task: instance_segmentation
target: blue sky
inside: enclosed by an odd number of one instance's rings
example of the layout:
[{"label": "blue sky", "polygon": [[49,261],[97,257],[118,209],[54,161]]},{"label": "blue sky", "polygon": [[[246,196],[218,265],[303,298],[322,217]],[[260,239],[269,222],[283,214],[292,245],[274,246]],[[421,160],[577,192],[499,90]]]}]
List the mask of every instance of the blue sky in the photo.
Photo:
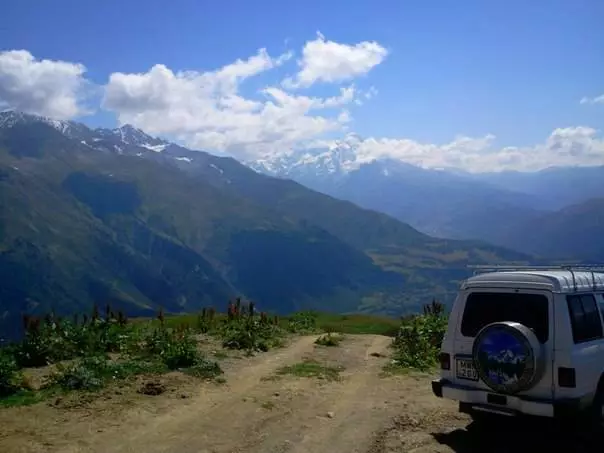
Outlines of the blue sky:
[{"label": "blue sky", "polygon": [[[515,146],[529,152],[544,143],[556,129],[564,129],[563,139],[591,140],[587,152],[604,162],[600,130],[604,124],[604,102],[580,102],[582,98],[596,99],[604,93],[604,2],[598,0],[474,1],[308,1],[302,2],[225,0],[219,1],[41,1],[23,0],[4,2],[0,30],[0,51],[25,50],[37,59],[83,64],[87,70],[80,75],[87,83],[86,107],[93,111],[91,115],[67,114],[93,125],[113,126],[120,119],[161,135],[171,136],[192,146],[224,150],[247,159],[295,146],[307,140],[328,140],[351,131],[366,138],[398,140],[396,153],[382,143],[379,155],[403,156],[403,140],[440,146],[453,143],[458,135],[481,139],[492,133],[488,149]],[[133,78],[114,93],[114,101],[100,105],[111,73],[142,74],[161,63],[174,75],[180,71],[211,72],[256,55],[263,47],[274,60],[290,51],[290,59],[237,81],[236,95],[252,101],[266,102],[265,87],[276,87],[290,95],[324,99],[340,95],[340,89],[354,85],[356,103],[342,100],[337,106],[347,113],[341,129],[313,121],[291,122],[301,133],[263,128],[261,133],[248,134],[249,129],[273,120],[251,118],[244,131],[212,130],[212,124],[191,122],[185,127],[160,125],[161,111],[151,118],[149,94],[132,94]],[[348,47],[371,42],[383,49],[379,63],[369,64],[352,76],[332,82],[320,78],[300,88],[284,88],[283,81],[305,68],[298,64],[306,44],[318,39],[319,30],[325,41]],[[0,101],[10,107],[46,111],[31,100],[22,103],[10,86],[2,91],[0,74]],[[326,116],[333,119],[342,113],[323,110],[303,113],[309,117]],[[161,104],[180,122],[180,116],[173,98]],[[450,163],[468,167],[467,157],[450,158]],[[198,112],[205,100],[185,109],[188,115]],[[291,118],[289,109],[275,122]],[[57,95],[49,88],[43,88],[42,95]],[[378,95],[366,98],[373,86]],[[4,85],[16,84],[14,75]],[[273,136],[275,146],[265,144]]]}]

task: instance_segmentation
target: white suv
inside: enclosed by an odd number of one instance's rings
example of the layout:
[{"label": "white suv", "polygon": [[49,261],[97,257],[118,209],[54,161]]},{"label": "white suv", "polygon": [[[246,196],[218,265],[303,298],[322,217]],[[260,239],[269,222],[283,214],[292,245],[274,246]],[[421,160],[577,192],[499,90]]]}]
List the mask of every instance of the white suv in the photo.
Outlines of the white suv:
[{"label": "white suv", "polygon": [[505,269],[497,268],[495,272],[479,273],[463,283],[452,308],[440,355],[441,378],[432,382],[433,392],[436,396],[460,401],[459,410],[474,416],[487,412],[505,415],[525,414],[549,417],[561,417],[587,414],[599,425],[604,419],[604,273],[596,272],[594,267],[585,266],[580,268],[523,268]]}]

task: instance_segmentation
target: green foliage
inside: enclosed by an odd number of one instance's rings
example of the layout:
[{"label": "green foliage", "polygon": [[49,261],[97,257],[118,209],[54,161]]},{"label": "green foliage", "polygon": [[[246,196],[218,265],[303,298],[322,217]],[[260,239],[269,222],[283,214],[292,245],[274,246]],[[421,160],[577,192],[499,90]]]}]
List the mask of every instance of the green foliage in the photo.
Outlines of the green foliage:
[{"label": "green foliage", "polygon": [[89,357],[79,360],[74,363],[67,365],[58,364],[57,371],[51,378],[51,383],[65,390],[98,390],[103,386],[108,374],[110,373],[106,358],[97,356],[95,357]]},{"label": "green foliage", "polygon": [[323,346],[333,347],[335,346],[339,346],[340,342],[345,338],[340,334],[336,334],[329,332],[319,337],[315,340],[315,344]]},{"label": "green foliage", "polygon": [[301,377],[315,378],[324,380],[333,381],[340,379],[340,373],[344,369],[341,367],[337,367],[325,365],[313,360],[305,360],[305,361],[289,366],[284,366],[277,370],[277,376],[290,375]]},{"label": "green foliage", "polygon": [[217,378],[224,373],[217,362],[213,361],[203,358],[198,358],[195,364],[186,370],[186,373],[196,377],[206,379]]},{"label": "green foliage", "polygon": [[317,328],[317,324],[318,314],[312,311],[302,311],[295,314],[289,317],[288,326],[288,330],[293,333],[311,333],[315,332]]},{"label": "green foliage", "polygon": [[317,313],[316,324],[317,328],[326,331],[337,331],[346,334],[370,334],[390,336],[394,337],[399,330],[400,322],[397,318],[393,318],[366,314],[346,314],[348,315]]},{"label": "green foliage", "polygon": [[144,347],[146,352],[151,355],[157,355],[162,362],[171,370],[182,368],[187,368],[195,365],[200,357],[199,351],[197,349],[197,342],[190,332],[185,330],[175,331],[162,328],[155,330],[146,341]]},{"label": "green foliage", "polygon": [[[23,404],[37,400],[40,395],[52,389],[93,391],[101,388],[110,382],[122,380],[134,375],[146,373],[162,373],[169,370],[182,369],[192,375],[205,378],[216,377],[223,373],[217,363],[206,359],[199,351],[194,332],[183,324],[177,328],[165,328],[162,311],[159,316],[160,325],[152,329],[150,324],[128,323],[123,315],[114,316],[108,306],[105,319],[101,318],[96,307],[90,318],[85,317],[82,323],[77,323],[77,316],[72,323],[49,315],[44,319],[26,317],[23,322],[27,332],[23,342],[0,349],[0,397],[7,401],[6,397],[10,396],[9,404]],[[22,380],[19,368],[27,366],[40,366],[57,361],[57,366],[45,388],[39,391],[20,390]]]},{"label": "green foliage", "polygon": [[271,348],[282,346],[285,333],[278,323],[278,318],[270,318],[264,313],[256,314],[253,301],[243,305],[240,299],[236,299],[234,303],[230,302],[227,308],[227,317],[217,328],[217,333],[223,340],[223,347],[231,349],[245,350],[249,352],[258,351],[266,352]]},{"label": "green foliage", "polygon": [[16,393],[20,387],[18,383],[21,378],[16,361],[12,355],[5,351],[0,350],[0,397],[5,397]]},{"label": "green foliage", "polygon": [[117,317],[113,316],[108,306],[106,319],[99,318],[98,309],[94,309],[91,318],[80,324],[48,315],[43,319],[24,316],[25,337],[15,350],[15,357],[19,366],[24,367],[38,367],[64,360],[108,352],[126,352],[129,346],[137,340],[134,329],[121,314]]},{"label": "green foliage", "polygon": [[72,363],[68,364],[58,364],[56,372],[52,376],[50,382],[51,386],[56,386],[64,390],[80,390],[93,391],[101,388],[111,381],[122,380],[137,374],[148,373],[157,373],[165,371],[166,367],[162,364],[154,361],[145,361],[138,358],[121,359],[114,361],[102,355],[98,355],[79,359]]},{"label": "green foliage", "polygon": [[442,341],[447,328],[447,318],[441,305],[437,303],[425,307],[424,315],[416,315],[403,319],[398,333],[393,343],[394,352],[391,365],[392,368],[411,368],[421,370],[427,370],[436,365]]}]

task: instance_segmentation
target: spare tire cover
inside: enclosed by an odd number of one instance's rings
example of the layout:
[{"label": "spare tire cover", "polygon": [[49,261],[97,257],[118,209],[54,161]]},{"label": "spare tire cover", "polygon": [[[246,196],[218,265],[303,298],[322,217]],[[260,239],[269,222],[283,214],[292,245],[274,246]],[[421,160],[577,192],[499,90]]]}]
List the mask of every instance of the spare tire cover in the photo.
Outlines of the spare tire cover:
[{"label": "spare tire cover", "polygon": [[511,394],[530,389],[539,381],[544,370],[544,364],[542,348],[535,334],[528,327],[516,322],[498,322],[487,325],[479,331],[474,341],[472,353],[475,367],[480,378],[488,387],[500,393]]}]

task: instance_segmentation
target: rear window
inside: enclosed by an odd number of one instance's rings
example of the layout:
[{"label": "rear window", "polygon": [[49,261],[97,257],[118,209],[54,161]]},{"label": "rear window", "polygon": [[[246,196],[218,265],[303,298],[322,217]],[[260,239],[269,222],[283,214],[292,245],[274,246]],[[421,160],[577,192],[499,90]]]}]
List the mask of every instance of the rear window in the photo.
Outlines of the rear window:
[{"label": "rear window", "polygon": [[549,328],[548,299],[543,295],[516,293],[497,293],[473,292],[468,296],[465,307],[461,327],[461,334],[468,337],[475,337],[482,328],[490,323],[508,321],[521,323],[533,331],[541,343],[545,343],[548,339]]}]

